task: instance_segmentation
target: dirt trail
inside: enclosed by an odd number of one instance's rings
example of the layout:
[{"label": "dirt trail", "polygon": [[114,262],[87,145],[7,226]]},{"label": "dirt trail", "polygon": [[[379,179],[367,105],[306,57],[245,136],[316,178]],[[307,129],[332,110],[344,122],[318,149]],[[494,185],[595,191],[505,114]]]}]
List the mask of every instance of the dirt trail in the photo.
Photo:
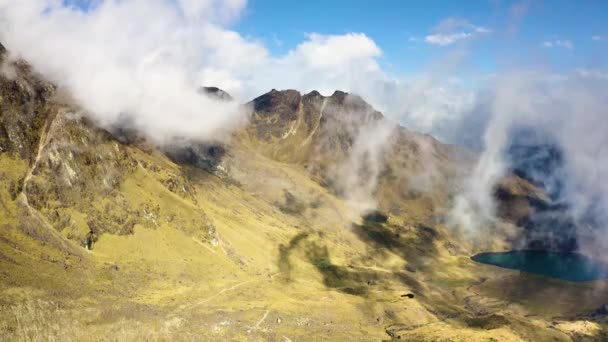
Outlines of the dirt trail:
[{"label": "dirt trail", "polygon": [[[203,305],[211,301],[225,293],[235,290],[245,285],[252,283],[261,281],[266,279],[262,277],[258,277],[258,278],[245,281],[236,284],[229,287],[224,288],[219,291],[211,296],[195,302],[188,305],[182,305],[179,309],[180,311],[185,310],[189,308],[191,309],[195,307]],[[277,272],[269,276],[271,280],[282,272]]]},{"label": "dirt trail", "polygon": [[254,329],[260,329],[260,325],[265,321],[268,316],[270,312],[270,310],[266,310],[264,314],[260,320],[255,324]]},{"label": "dirt trail", "polygon": [[[37,149],[37,153],[31,166],[23,180],[22,189],[22,199],[25,205],[31,208],[27,196],[27,187],[33,175],[33,173],[42,158],[43,152],[46,147],[48,143],[48,138],[52,125],[53,119],[48,119],[44,124],[41,130],[41,133]],[[49,132],[46,131],[49,130]]]}]

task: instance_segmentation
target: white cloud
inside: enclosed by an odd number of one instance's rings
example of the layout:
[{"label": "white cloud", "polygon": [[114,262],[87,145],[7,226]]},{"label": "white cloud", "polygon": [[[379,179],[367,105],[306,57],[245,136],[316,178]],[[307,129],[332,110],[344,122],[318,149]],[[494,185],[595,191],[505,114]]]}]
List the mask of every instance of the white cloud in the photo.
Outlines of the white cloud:
[{"label": "white cloud", "polygon": [[246,79],[242,94],[244,98],[256,96],[273,88],[282,89],[291,88],[306,92],[313,90],[317,90],[324,94],[330,94],[337,89],[352,91],[357,84],[367,83],[386,78],[380,67],[378,60],[382,54],[381,50],[372,39],[361,33],[350,33],[342,35],[324,35],[316,33],[307,34],[306,39],[285,55],[271,58],[265,65],[261,65]]},{"label": "white cloud", "polygon": [[478,26],[471,23],[468,20],[460,18],[453,17],[442,20],[434,29],[432,33],[424,37],[425,42],[432,45],[442,46],[446,46],[478,36],[492,33],[492,30],[482,26]]},{"label": "white cloud", "polygon": [[239,18],[248,1],[246,0],[177,0],[185,16],[192,19],[204,19],[221,23],[229,23]]},{"label": "white cloud", "polygon": [[601,35],[595,35],[590,38],[594,41],[599,42],[607,40],[605,39],[607,38]]},{"label": "white cloud", "polygon": [[561,40],[557,39],[559,40],[550,40],[544,41],[540,44],[544,47],[549,48],[561,48],[572,49],[574,48],[574,44],[569,40]]},{"label": "white cloud", "polygon": [[444,19],[437,24],[433,29],[434,32],[449,32],[462,29],[474,29],[476,26],[472,24],[467,20],[463,18],[457,17],[450,17],[445,19]]},{"label": "white cloud", "polygon": [[0,39],[16,57],[22,57],[32,63],[37,70],[53,81],[68,88],[79,103],[102,125],[111,125],[126,119],[160,143],[176,138],[205,139],[220,133],[235,122],[240,115],[236,104],[219,103],[198,94],[197,89],[202,85],[226,85],[239,86],[242,80],[235,75],[243,75],[268,60],[267,50],[257,42],[246,40],[237,33],[222,27],[220,23],[236,19],[244,5],[244,1],[203,1],[181,0],[176,3],[159,0],[146,1],[142,0],[108,1],[100,2],[85,12],[73,7],[65,7],[61,0],[45,1],[3,0],[0,4]]},{"label": "white cloud", "polygon": [[313,33],[308,36],[308,40],[300,44],[287,58],[293,57],[304,59],[304,63],[315,68],[330,68],[339,67],[345,64],[356,63],[362,61],[366,63],[370,67],[374,68],[377,66],[371,60],[381,55],[381,51],[372,39],[361,33],[351,33],[343,35],[324,35]]},{"label": "white cloud", "polygon": [[493,31],[489,29],[484,27],[475,27],[474,31],[478,33],[487,34],[485,33],[490,33]]},{"label": "white cloud", "polygon": [[459,33],[443,34],[436,34],[428,35],[424,38],[425,42],[433,45],[444,46],[450,45],[462,40],[472,37],[472,33],[460,32]]}]

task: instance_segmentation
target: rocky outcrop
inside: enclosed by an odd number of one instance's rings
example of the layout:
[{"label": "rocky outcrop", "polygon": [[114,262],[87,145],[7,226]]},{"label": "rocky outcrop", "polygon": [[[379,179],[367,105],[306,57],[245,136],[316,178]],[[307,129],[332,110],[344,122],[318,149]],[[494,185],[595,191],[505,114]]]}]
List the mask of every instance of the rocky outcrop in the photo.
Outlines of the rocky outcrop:
[{"label": "rocky outcrop", "polygon": [[205,86],[207,87],[201,87],[201,92],[205,94],[213,97],[223,101],[232,101],[234,100],[232,96],[230,94],[223,90],[217,87],[209,87]]},{"label": "rocky outcrop", "polygon": [[7,153],[18,156],[32,162],[36,154],[39,141],[48,120],[56,115],[57,108],[49,104],[49,100],[53,95],[56,88],[53,84],[46,82],[35,76],[28,64],[24,62],[11,62],[6,60],[1,62],[3,66],[0,70],[0,153]]},{"label": "rocky outcrop", "polygon": [[352,142],[353,138],[359,128],[370,122],[384,119],[382,114],[375,110],[361,98],[338,90],[328,97],[322,96],[317,90],[303,95],[295,90],[288,90],[278,91],[274,89],[250,102],[254,111],[251,118],[252,127],[257,138],[263,141],[270,142],[274,140],[284,140],[297,134],[305,139],[300,143],[306,143],[314,138],[320,138],[319,136],[327,126],[338,129],[343,128],[344,139]]}]

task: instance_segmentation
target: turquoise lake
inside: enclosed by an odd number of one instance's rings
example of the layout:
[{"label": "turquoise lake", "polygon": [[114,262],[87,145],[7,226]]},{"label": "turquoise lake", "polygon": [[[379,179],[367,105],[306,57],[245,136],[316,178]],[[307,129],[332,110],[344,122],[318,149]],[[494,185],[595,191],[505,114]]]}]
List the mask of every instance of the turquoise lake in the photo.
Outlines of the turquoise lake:
[{"label": "turquoise lake", "polygon": [[535,250],[521,250],[517,251],[480,253],[470,258],[476,262],[512,269],[573,282],[579,282],[608,279],[608,264],[600,262],[584,255],[576,253],[539,251]]}]

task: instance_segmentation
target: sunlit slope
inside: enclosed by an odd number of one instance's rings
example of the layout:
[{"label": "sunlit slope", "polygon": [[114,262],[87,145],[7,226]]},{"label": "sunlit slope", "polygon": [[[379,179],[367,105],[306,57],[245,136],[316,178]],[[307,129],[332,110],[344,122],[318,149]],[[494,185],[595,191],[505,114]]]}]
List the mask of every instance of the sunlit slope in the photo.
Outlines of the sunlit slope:
[{"label": "sunlit slope", "polygon": [[[560,282],[543,283],[537,278],[470,262],[469,253],[480,248],[507,248],[501,235],[485,241],[482,247],[465,237],[452,234],[437,218],[453,189],[442,187],[457,170],[450,149],[433,141],[434,156],[440,164],[434,191],[401,191],[421,162],[414,143],[400,143],[411,137],[404,131],[393,136],[395,153],[383,156],[407,166],[397,179],[383,172],[377,197],[382,211],[363,217],[327,180],[322,166],[348,158],[350,129],[336,143],[314,140],[315,120],[310,120],[310,130],[296,130],[286,138],[281,130],[269,142],[254,134],[256,122],[221,146],[219,154],[201,145],[187,161],[178,158],[190,152],[160,149],[130,135],[111,134],[82,117],[81,111],[51,85],[36,78],[24,64],[12,79],[0,78],[0,124],[0,340],[243,340],[298,341],[321,340],[366,341],[399,338],[406,340],[569,340],[573,338],[603,339],[603,321],[590,319],[590,313],[607,299],[591,285],[573,285]],[[274,123],[290,132],[293,121]],[[297,148],[311,135],[310,147]],[[280,105],[267,110],[274,118]],[[395,173],[402,166],[388,163]]]}]

